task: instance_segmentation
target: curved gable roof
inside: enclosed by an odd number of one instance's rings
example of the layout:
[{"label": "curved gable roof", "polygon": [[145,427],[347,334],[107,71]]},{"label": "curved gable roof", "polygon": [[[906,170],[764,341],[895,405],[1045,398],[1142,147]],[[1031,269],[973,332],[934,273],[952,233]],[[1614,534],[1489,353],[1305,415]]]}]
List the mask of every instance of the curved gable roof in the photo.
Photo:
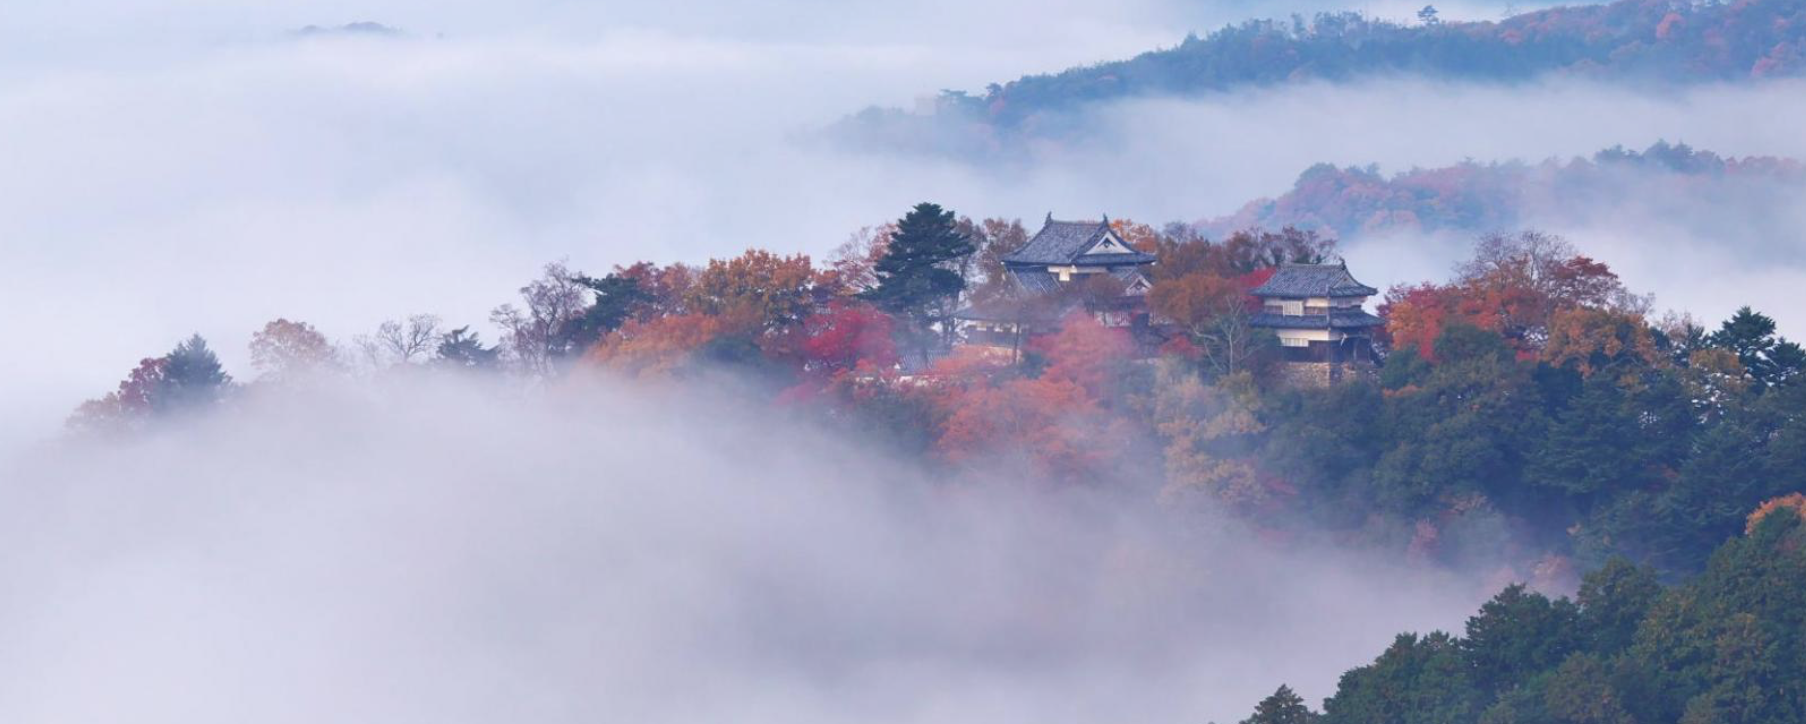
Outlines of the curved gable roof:
[{"label": "curved gable roof", "polygon": [[1363,297],[1378,294],[1378,290],[1363,284],[1353,278],[1344,264],[1289,264],[1281,264],[1267,281],[1250,292],[1253,296],[1268,297]]},{"label": "curved gable roof", "polygon": [[1095,260],[1079,260],[1089,251],[1107,237],[1126,248],[1130,248],[1110,228],[1107,221],[1056,221],[1050,216],[1041,230],[1021,248],[1003,257],[1002,261],[1008,264],[1036,265],[1109,264],[1135,264],[1153,262],[1153,256],[1131,250],[1097,255]]}]

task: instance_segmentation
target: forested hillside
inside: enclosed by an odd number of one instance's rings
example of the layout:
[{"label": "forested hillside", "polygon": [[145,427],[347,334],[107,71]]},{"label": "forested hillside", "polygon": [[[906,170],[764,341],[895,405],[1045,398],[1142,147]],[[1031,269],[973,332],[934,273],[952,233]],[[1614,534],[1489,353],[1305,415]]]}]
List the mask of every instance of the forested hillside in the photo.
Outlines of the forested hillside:
[{"label": "forested hillside", "polygon": [[[1689,575],[1767,499],[1806,490],[1806,352],[1776,334],[1774,320],[1748,308],[1719,323],[1649,317],[1650,300],[1625,288],[1609,267],[1565,240],[1533,232],[1485,237],[1451,280],[1392,289],[1379,307],[1388,354],[1378,375],[1319,389],[1290,386],[1277,374],[1278,342],[1247,322],[1258,306],[1247,293],[1283,262],[1321,260],[1333,254],[1333,243],[1310,233],[1243,231],[1213,241],[1178,225],[1163,233],[1126,219],[1113,222],[1124,238],[1159,257],[1147,301],[1171,335],[1158,349],[1078,312],[1051,333],[1026,340],[1017,359],[959,345],[946,352],[948,314],[958,302],[1012,294],[998,259],[1028,239],[1019,221],[969,220],[925,203],[892,225],[862,232],[825,263],[758,250],[699,266],[642,262],[593,277],[554,264],[491,315],[501,343],[491,347],[467,326],[447,329],[429,314],[396,321],[342,345],[302,321],[276,319],[253,337],[248,351],[260,375],[249,387],[292,385],[325,375],[446,371],[508,375],[537,384],[591,372],[638,380],[702,380],[725,372],[752,385],[774,409],[861,433],[894,454],[959,476],[1000,471],[1046,488],[1088,487],[1230,512],[1277,539],[1327,537],[1404,560],[1559,586],[1613,556],[1623,556],[1672,577]],[[222,404],[239,390],[201,338],[140,364],[114,393],[81,406],[71,424],[93,434],[118,434],[158,427],[174,413]],[[1077,303],[1088,306],[1096,289],[1076,284]]]},{"label": "forested hillside", "polygon": [[1486,82],[1511,82],[1554,76],[1592,78],[1632,84],[1726,82],[1799,75],[1806,70],[1806,0],[1747,0],[1731,3],[1696,3],[1653,0],[1619,0],[1608,4],[1559,7],[1525,13],[1497,21],[1441,22],[1428,6],[1416,24],[1404,24],[1348,12],[1275,20],[1251,20],[1134,57],[991,85],[981,94],[946,91],[931,116],[873,108],[849,119],[837,130],[851,134],[966,153],[992,150],[1018,136],[1059,137],[1079,127],[1072,112],[1112,100],[1157,96],[1201,96],[1209,93],[1318,80],[1336,82],[1391,76]]},{"label": "forested hillside", "polygon": [[1278,197],[1250,202],[1233,214],[1199,222],[1206,234],[1221,235],[1252,227],[1275,229],[1292,226],[1344,239],[1379,231],[1480,232],[1521,227],[1531,216],[1543,219],[1575,217],[1602,208],[1614,208],[1636,197],[1709,200],[1727,208],[1740,197],[1806,183],[1806,167],[1794,160],[1768,157],[1727,158],[1682,144],[1659,142],[1642,151],[1613,148],[1596,153],[1589,159],[1552,160],[1541,163],[1467,163],[1441,168],[1414,168],[1387,176],[1377,169],[1319,164],[1302,173],[1291,190]]},{"label": "forested hillside", "polygon": [[1806,716],[1806,589],[1806,498],[1794,494],[1751,513],[1742,531],[1717,549],[1700,577],[1666,589],[1653,571],[1616,559],[1587,575],[1575,598],[1550,598],[1518,586],[1507,587],[1467,621],[1462,633],[1403,634],[1370,664],[1347,672],[1319,715],[1285,686],[1263,702],[1244,724],[1630,724],[1638,722],[1696,724],[1793,724]]}]

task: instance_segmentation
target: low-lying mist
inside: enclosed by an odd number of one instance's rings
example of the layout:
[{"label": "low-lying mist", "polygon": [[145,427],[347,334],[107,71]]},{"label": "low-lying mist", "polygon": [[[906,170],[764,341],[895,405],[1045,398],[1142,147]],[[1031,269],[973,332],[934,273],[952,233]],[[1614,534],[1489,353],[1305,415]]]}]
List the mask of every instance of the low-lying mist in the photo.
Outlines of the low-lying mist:
[{"label": "low-lying mist", "polygon": [[1395,568],[1323,545],[1259,543],[1228,521],[1162,510],[1147,497],[1110,489],[1056,489],[1031,479],[934,480],[915,462],[889,459],[872,446],[736,403],[731,391],[573,384],[545,397],[523,397],[478,383],[438,378],[253,391],[226,410],[127,441],[72,440],[36,449],[0,473],[0,581],[0,719],[15,722],[268,722],[919,721],[954,722],[1235,721],[1283,681],[1315,700],[1401,630],[1456,626],[1486,592],[1471,581]]}]

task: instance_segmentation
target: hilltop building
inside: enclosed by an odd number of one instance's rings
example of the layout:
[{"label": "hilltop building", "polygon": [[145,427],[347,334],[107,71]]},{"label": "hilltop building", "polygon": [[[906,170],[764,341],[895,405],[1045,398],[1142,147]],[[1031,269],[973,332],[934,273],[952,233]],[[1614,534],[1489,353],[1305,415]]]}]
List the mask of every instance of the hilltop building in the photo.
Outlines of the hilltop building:
[{"label": "hilltop building", "polygon": [[[1099,221],[1058,221],[1049,215],[1041,229],[1021,248],[1001,258],[1011,284],[1002,298],[982,300],[955,313],[962,342],[1015,355],[1028,338],[1056,331],[1066,315],[1083,308],[1105,326],[1128,329],[1142,349],[1149,353],[1177,331],[1150,313],[1146,303],[1155,256],[1132,248],[1104,219]],[[1280,344],[1280,372],[1291,384],[1328,385],[1350,374],[1371,374],[1376,367],[1371,339],[1384,321],[1364,310],[1365,302],[1379,291],[1356,280],[1342,262],[1323,264],[1281,264],[1266,281],[1248,292],[1261,303],[1248,320],[1251,327],[1273,331]]]},{"label": "hilltop building", "polygon": [[1262,302],[1261,310],[1250,319],[1252,326],[1273,330],[1280,342],[1285,375],[1296,383],[1323,384],[1339,380],[1346,372],[1369,373],[1373,368],[1372,334],[1384,321],[1364,310],[1364,303],[1379,291],[1354,279],[1344,264],[1282,264],[1267,281],[1250,292]]},{"label": "hilltop building", "polygon": [[966,343],[1015,349],[1027,337],[1053,330],[1065,315],[1082,306],[1088,308],[1105,326],[1147,329],[1145,296],[1152,283],[1147,274],[1156,257],[1134,249],[1111,227],[1107,216],[1099,221],[1058,221],[1049,214],[1043,226],[1023,247],[1001,258],[1015,292],[1006,299],[982,301],[956,313]]}]

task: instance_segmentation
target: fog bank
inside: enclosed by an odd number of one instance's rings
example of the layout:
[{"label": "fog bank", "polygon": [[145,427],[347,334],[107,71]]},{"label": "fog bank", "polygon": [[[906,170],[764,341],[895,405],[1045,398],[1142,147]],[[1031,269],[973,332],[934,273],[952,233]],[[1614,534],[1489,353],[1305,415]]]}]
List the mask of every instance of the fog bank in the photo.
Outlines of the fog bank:
[{"label": "fog bank", "polygon": [[1485,593],[1475,585],[1392,568],[1329,547],[1260,545],[1227,521],[1169,514],[1111,490],[1054,492],[1031,480],[940,481],[835,435],[736,407],[719,396],[610,388],[564,390],[557,401],[532,402],[462,383],[426,380],[371,390],[340,388],[249,395],[237,409],[131,443],[43,448],[0,474],[0,576],[9,589],[0,610],[0,718],[13,722],[784,721],[964,722],[1235,721],[1283,680],[1315,700],[1401,630],[1457,625]]}]

